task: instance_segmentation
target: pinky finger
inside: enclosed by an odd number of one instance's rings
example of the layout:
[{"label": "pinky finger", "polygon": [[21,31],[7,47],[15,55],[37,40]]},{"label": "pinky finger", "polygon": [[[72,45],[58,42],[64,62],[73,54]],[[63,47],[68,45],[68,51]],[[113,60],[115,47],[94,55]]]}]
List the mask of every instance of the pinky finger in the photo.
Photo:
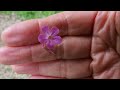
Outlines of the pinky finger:
[{"label": "pinky finger", "polygon": [[[66,79],[64,78],[55,77],[43,76],[38,75],[40,76],[35,75],[37,76],[34,75],[29,78],[31,79]],[[83,79],[94,79],[91,77],[86,77],[84,78],[80,78]]]}]

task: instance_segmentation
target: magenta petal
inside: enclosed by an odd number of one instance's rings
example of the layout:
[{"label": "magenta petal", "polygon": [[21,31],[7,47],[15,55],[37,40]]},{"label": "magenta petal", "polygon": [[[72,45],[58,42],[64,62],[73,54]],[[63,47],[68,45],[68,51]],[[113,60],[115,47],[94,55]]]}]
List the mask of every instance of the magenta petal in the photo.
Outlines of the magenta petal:
[{"label": "magenta petal", "polygon": [[50,30],[48,26],[44,26],[43,28],[42,26],[42,33],[46,34],[50,34]]},{"label": "magenta petal", "polygon": [[53,49],[54,47],[54,42],[53,44],[52,40],[47,40],[46,45],[48,49]]},{"label": "magenta petal", "polygon": [[52,27],[51,32],[52,30],[52,34],[50,35],[55,36],[59,33],[59,29],[56,27]]},{"label": "magenta petal", "polygon": [[46,35],[40,35],[39,34],[38,39],[40,43],[44,43],[47,39]]},{"label": "magenta petal", "polygon": [[52,40],[54,44],[60,44],[62,42],[62,38],[59,36],[55,36],[53,40]]}]

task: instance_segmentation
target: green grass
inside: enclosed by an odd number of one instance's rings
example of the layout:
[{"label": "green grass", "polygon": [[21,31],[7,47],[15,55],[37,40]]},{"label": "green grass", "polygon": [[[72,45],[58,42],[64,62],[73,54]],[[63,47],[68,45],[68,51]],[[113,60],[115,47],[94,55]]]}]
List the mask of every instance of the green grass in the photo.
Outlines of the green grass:
[{"label": "green grass", "polygon": [[25,20],[28,19],[41,18],[46,17],[50,15],[55,14],[59,12],[62,12],[60,11],[1,11],[0,13],[5,14],[9,14],[7,15],[14,13],[18,16],[18,18]]}]

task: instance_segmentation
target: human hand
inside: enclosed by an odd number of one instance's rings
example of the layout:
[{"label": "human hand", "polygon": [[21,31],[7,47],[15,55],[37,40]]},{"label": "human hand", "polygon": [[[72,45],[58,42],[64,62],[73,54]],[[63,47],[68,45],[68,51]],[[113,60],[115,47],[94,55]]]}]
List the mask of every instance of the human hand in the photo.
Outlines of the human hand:
[{"label": "human hand", "polygon": [[[120,32],[120,25],[119,27],[120,17],[119,19],[120,13],[118,12],[78,12],[80,11],[75,12],[71,11],[72,12],[64,12],[41,19],[38,19],[26,21],[16,24],[8,28],[4,31],[3,32],[1,36],[2,39],[5,44],[5,46],[0,48],[0,63],[4,64],[11,65],[14,71],[21,74],[31,74],[32,76],[31,78],[41,79],[42,78],[66,78],[70,79],[77,78],[120,78],[119,61],[120,45],[119,40],[120,40],[119,36]],[[38,34],[39,36],[41,26],[46,25],[46,24],[50,26],[55,26],[59,28],[60,30],[60,34],[59,34],[62,38],[62,43],[57,47],[55,51],[55,55],[51,54],[44,49],[38,41]]]}]

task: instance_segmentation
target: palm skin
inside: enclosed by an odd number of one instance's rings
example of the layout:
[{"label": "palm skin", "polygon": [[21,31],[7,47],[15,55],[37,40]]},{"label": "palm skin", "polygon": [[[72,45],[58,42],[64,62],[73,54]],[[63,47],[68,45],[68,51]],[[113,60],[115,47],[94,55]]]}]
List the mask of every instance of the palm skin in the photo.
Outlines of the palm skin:
[{"label": "palm skin", "polygon": [[[21,74],[30,74],[33,76],[30,78],[41,79],[48,79],[65,78],[70,79],[77,78],[81,79],[84,78],[103,79],[110,78],[108,79],[116,78],[120,78],[119,61],[120,45],[120,25],[119,27],[120,21],[120,12],[113,12],[115,11],[109,12],[103,12],[105,11],[99,12],[95,11],[91,12],[72,11],[70,12],[64,12],[47,17],[47,18],[31,20],[25,21],[14,25],[8,28],[4,31],[3,32],[1,36],[2,40],[5,44],[5,46],[0,48],[0,63],[4,64],[11,65],[14,71]],[[59,34],[62,38],[62,42],[55,50],[55,55],[48,52],[44,49],[42,47],[37,38],[40,32],[40,27],[44,25],[55,26],[56,26],[60,29],[60,33]]]}]

